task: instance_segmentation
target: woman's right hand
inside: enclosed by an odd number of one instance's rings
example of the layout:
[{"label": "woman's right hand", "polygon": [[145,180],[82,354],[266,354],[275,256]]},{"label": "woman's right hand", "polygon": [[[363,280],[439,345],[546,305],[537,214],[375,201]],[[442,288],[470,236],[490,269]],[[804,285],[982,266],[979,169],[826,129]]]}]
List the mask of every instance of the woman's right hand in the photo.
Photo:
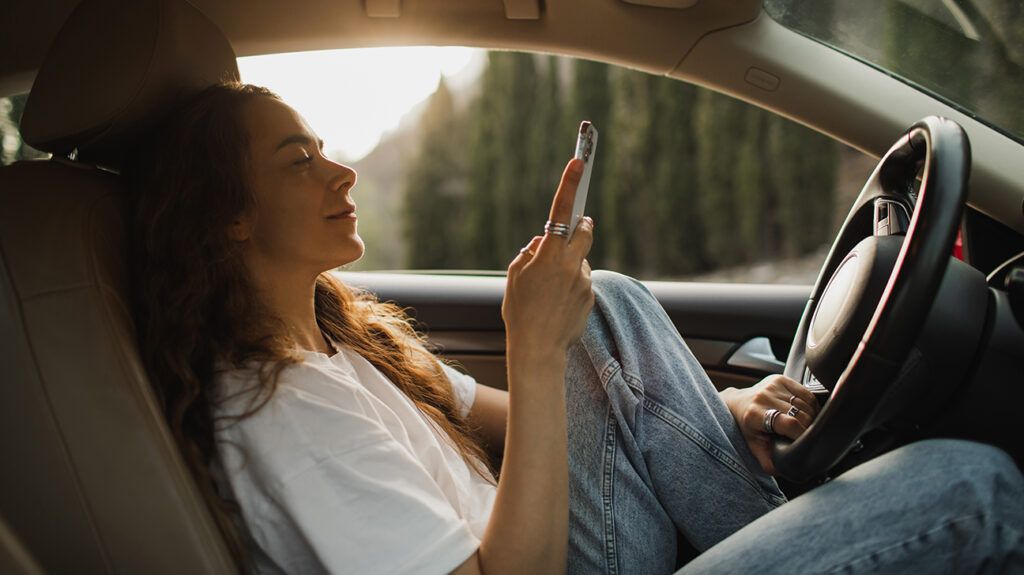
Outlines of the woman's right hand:
[{"label": "woman's right hand", "polygon": [[[796,381],[783,375],[770,375],[752,387],[740,389],[728,388],[719,393],[732,414],[751,451],[766,473],[774,476],[775,470],[771,455],[774,436],[780,435],[796,441],[813,422],[819,411],[819,406],[815,397],[807,388]],[[768,409],[776,409],[781,413],[773,420],[772,433],[765,429],[765,416]]]},{"label": "woman's right hand", "polygon": [[[593,221],[589,218],[581,218],[570,243],[563,237],[550,234],[534,237],[523,251],[510,263],[502,309],[510,351],[515,348],[516,355],[538,356],[547,353],[556,353],[563,357],[566,349],[581,336],[594,301],[591,285],[589,264],[585,259],[593,242]],[[570,223],[576,190],[582,172],[583,162],[573,158],[566,166],[552,204],[549,219],[554,222]]]}]

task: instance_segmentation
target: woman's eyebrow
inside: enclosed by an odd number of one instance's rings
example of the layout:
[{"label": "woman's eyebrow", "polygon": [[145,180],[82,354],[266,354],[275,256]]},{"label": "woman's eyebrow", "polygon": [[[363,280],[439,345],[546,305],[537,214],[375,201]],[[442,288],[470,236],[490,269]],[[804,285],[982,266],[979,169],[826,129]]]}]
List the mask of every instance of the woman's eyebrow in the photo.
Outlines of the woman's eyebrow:
[{"label": "woman's eyebrow", "polygon": [[[307,136],[302,134],[296,134],[287,137],[279,143],[275,150],[275,152],[290,144],[295,143],[309,145],[313,144],[313,140]],[[324,143],[322,139],[318,139],[317,142],[319,149],[323,150]]]}]

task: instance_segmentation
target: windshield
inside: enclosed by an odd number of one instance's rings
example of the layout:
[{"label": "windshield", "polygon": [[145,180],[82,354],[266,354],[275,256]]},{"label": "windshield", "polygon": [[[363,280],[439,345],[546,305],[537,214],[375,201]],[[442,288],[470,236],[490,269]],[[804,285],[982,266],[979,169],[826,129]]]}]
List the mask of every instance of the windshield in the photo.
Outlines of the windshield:
[{"label": "windshield", "polygon": [[982,121],[1019,141],[1024,140],[1024,4],[1018,0],[764,0],[764,7],[771,17],[786,27],[859,58],[908,83],[935,96],[963,112]]}]

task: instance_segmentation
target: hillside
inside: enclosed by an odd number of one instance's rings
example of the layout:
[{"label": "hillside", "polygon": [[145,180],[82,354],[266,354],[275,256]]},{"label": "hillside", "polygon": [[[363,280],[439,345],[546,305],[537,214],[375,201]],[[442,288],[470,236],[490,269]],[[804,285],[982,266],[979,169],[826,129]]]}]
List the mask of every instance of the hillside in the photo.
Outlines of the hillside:
[{"label": "hillside", "polygon": [[[405,246],[402,240],[401,219],[402,197],[406,168],[415,156],[420,139],[419,120],[426,105],[426,100],[414,107],[402,117],[396,129],[386,133],[378,144],[369,154],[350,164],[359,174],[357,184],[351,195],[358,205],[359,230],[368,248],[364,258],[349,268],[355,270],[384,269],[399,269],[405,267]],[[461,73],[445,78],[459,108],[468,105],[478,89],[477,79],[486,61],[486,54],[481,51]]]}]

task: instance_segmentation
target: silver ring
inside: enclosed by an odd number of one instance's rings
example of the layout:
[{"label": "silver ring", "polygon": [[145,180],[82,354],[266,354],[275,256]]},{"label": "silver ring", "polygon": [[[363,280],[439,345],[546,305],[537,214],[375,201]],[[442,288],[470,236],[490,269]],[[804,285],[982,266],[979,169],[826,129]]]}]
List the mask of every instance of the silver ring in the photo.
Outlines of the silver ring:
[{"label": "silver ring", "polygon": [[788,402],[789,404],[793,405],[796,399],[796,397],[795,395],[791,395]]},{"label": "silver ring", "polygon": [[559,223],[549,220],[545,223],[544,230],[545,234],[549,234],[568,238],[570,229],[568,225],[563,223]]},{"label": "silver ring", "polygon": [[773,434],[775,433],[774,426],[774,422],[777,417],[780,413],[780,411],[776,409],[769,409],[765,411],[763,426],[766,433]]},{"label": "silver ring", "polygon": [[793,416],[795,417],[799,412],[800,414],[800,409],[794,405],[788,410],[787,415],[789,416]]}]

